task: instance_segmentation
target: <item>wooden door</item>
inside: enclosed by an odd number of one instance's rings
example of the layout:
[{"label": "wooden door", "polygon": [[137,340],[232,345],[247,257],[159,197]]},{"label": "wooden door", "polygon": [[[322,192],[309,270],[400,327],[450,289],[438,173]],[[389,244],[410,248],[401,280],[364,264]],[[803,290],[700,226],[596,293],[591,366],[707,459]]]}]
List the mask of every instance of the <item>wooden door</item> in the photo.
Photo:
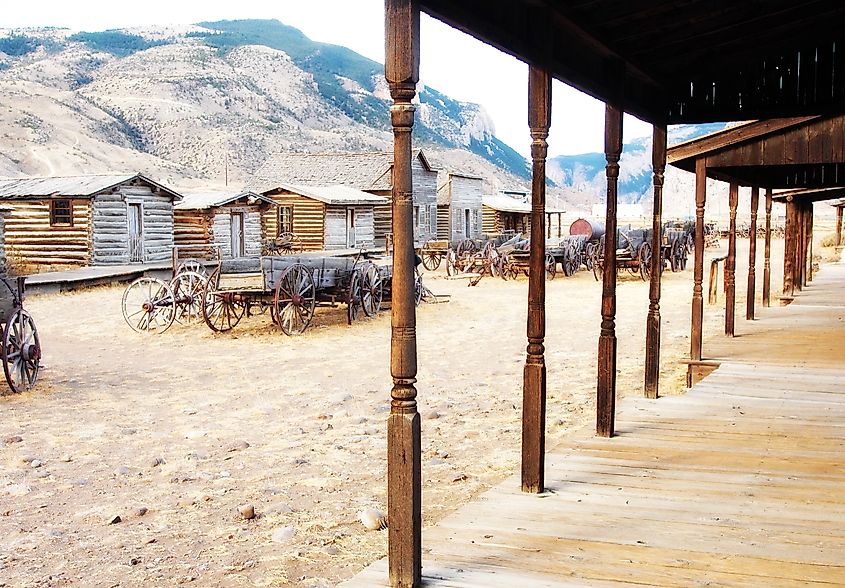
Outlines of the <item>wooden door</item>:
[{"label": "wooden door", "polygon": [[356,246],[355,213],[355,208],[346,208],[346,223],[347,245],[348,248],[353,248]]},{"label": "wooden door", "polygon": [[244,213],[234,212],[231,215],[231,253],[233,258],[245,257],[244,240]]},{"label": "wooden door", "polygon": [[143,232],[143,211],[142,204],[138,203],[129,203],[127,211],[128,235],[129,263],[140,263],[144,261]]},{"label": "wooden door", "polygon": [[464,212],[465,221],[464,226],[465,230],[464,232],[467,239],[472,238],[471,219],[471,209],[465,209]]}]

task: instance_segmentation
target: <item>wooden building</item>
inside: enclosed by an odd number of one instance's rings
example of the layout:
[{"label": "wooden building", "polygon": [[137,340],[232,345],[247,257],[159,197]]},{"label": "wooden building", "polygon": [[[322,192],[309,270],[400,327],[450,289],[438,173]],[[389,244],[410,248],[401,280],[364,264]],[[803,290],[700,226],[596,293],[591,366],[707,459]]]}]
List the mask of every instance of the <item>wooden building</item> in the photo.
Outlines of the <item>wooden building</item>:
[{"label": "wooden building", "polygon": [[[374,240],[382,245],[386,235],[392,231],[392,210],[390,204],[393,185],[393,154],[389,152],[361,152],[357,153],[281,153],[271,157],[258,172],[248,187],[261,192],[280,183],[301,186],[322,186],[341,185],[386,198],[385,202],[374,207]],[[422,150],[415,150],[410,164],[414,180],[413,199],[414,239],[417,244],[436,237],[437,229],[437,171],[432,168]]]},{"label": "wooden building", "polygon": [[[531,204],[524,198],[512,197],[501,191],[499,194],[483,197],[483,232],[487,235],[498,235],[508,232],[529,234],[531,225]],[[545,238],[563,237],[562,217],[565,211],[557,208],[545,207]],[[508,194],[518,194],[513,191]]]},{"label": "wooden building", "polygon": [[268,235],[276,235],[285,232],[292,232],[302,239],[305,250],[332,250],[357,248],[373,248],[376,244],[374,221],[374,208],[386,205],[387,198],[342,185],[325,186],[278,184],[274,187],[263,191],[262,196],[272,200],[278,207],[264,211],[264,227]]},{"label": "wooden building", "polygon": [[438,174],[437,203],[437,238],[454,242],[466,239],[476,239],[482,236],[482,203],[483,179],[479,177],[456,172],[441,170]]},{"label": "wooden building", "polygon": [[174,241],[177,246],[188,246],[199,248],[206,245],[217,248],[222,258],[243,257],[256,257],[261,255],[263,239],[277,235],[266,233],[264,219],[278,212],[278,204],[269,198],[252,192],[243,192],[236,194],[202,193],[185,195],[182,201],[175,206],[174,217]]},{"label": "wooden building", "polygon": [[0,180],[0,201],[12,208],[7,217],[5,229],[6,253],[9,265],[15,272],[26,273],[93,265],[143,263],[170,259],[173,243],[173,205],[182,198],[179,194],[140,174],[29,178]]}]

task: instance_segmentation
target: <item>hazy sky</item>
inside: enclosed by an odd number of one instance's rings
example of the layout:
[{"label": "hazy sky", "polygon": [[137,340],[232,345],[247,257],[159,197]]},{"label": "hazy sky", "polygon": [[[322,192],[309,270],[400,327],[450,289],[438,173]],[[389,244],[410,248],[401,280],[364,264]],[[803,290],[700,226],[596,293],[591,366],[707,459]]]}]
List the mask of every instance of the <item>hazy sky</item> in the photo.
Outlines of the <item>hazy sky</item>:
[{"label": "hazy sky", "polygon": [[[208,20],[257,18],[275,18],[286,24],[300,29],[313,40],[346,46],[380,63],[384,62],[384,45],[383,0],[207,0],[200,2],[189,0],[147,0],[143,2],[126,3],[98,0],[38,0],[31,4],[24,2],[6,3],[0,17],[0,27],[56,26],[89,31],[147,25],[187,24]],[[421,78],[424,83],[456,99],[481,103],[493,119],[498,137],[525,155],[529,153],[530,139],[527,126],[527,68],[525,64],[439,22],[423,14],[421,36]],[[550,155],[573,154],[603,150],[604,104],[555,81],[553,92],[552,128],[549,139]],[[651,126],[627,115],[625,122],[625,139],[651,134]]]}]

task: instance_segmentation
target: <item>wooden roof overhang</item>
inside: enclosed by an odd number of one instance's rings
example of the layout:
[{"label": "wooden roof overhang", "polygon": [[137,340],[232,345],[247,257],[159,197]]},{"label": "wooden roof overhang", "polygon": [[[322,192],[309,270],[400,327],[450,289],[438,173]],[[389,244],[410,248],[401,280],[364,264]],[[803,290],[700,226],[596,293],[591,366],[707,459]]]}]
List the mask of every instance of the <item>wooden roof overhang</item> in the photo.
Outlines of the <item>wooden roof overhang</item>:
[{"label": "wooden roof overhang", "polygon": [[708,177],[740,185],[773,188],[831,188],[845,185],[845,115],[790,118],[758,121],[737,126],[671,147],[667,152],[668,163],[691,172],[695,171],[696,160],[704,158]]},{"label": "wooden roof overhang", "polygon": [[[772,197],[773,201],[780,202],[796,201],[807,202],[812,202],[812,203],[845,198],[845,186],[831,188],[813,189],[793,190],[774,193]],[[837,207],[845,206],[845,201],[831,203],[832,206]]]},{"label": "wooden roof overhang", "polygon": [[682,123],[758,119],[837,113],[845,110],[845,58],[845,4],[840,0],[699,1],[559,0],[420,0],[420,8],[430,15],[528,63],[549,70],[552,76],[602,101],[622,106],[625,111],[651,123]]}]

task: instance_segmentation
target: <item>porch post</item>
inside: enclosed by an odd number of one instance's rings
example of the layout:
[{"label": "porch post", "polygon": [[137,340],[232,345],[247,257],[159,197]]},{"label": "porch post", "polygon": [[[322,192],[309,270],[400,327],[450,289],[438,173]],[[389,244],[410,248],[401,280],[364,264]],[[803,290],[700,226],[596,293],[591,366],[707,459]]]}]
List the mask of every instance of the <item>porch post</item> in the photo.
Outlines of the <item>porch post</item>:
[{"label": "porch post", "polygon": [[544,357],[545,317],[545,198],[547,143],[551,112],[551,77],[546,70],[531,66],[529,70],[528,96],[529,102],[529,124],[532,141],[531,147],[532,161],[532,194],[527,332],[528,341],[526,362],[524,368],[523,397],[522,464],[522,479],[521,486],[523,492],[539,493],[544,490],[545,417],[546,405],[546,369]]},{"label": "porch post", "polygon": [[652,154],[654,195],[651,252],[649,306],[646,327],[645,371],[644,393],[647,398],[657,398],[659,394],[660,347],[661,324],[660,307],[662,270],[663,262],[661,254],[662,238],[662,201],[665,165],[666,165],[666,146],[667,130],[665,124],[653,126],[653,147]]},{"label": "porch post", "polygon": [[756,272],[756,246],[757,218],[759,203],[759,186],[753,186],[751,190],[751,211],[749,233],[749,260],[746,307],[746,320],[752,320],[755,318]]},{"label": "porch post", "polygon": [[789,197],[787,197],[785,220],[784,243],[783,295],[787,297],[793,296],[794,292],[794,273],[795,251],[797,227],[796,203]]},{"label": "porch post", "polygon": [[696,209],[696,218],[694,252],[694,282],[692,302],[691,335],[691,343],[690,360],[699,361],[702,357],[702,333],[703,311],[703,297],[702,292],[704,256],[704,214],[706,198],[706,162],[704,158],[697,158],[695,164],[696,183],[695,187]]},{"label": "porch post", "polygon": [[766,308],[770,306],[771,272],[771,265],[770,261],[771,255],[771,222],[772,200],[772,189],[767,187],[765,197],[765,230],[764,253],[763,293],[763,304]]},{"label": "porch post", "polygon": [[415,588],[421,585],[421,474],[420,417],[417,411],[416,392],[417,355],[414,294],[414,263],[411,143],[415,109],[412,104],[419,75],[419,38],[420,16],[418,0],[385,0],[385,75],[393,100],[390,111],[394,137],[394,157],[392,205],[394,244],[391,331],[391,373],[393,380],[390,415],[388,419],[388,541],[390,585],[395,588]]},{"label": "porch post", "polygon": [[808,256],[807,279],[808,283],[812,281],[814,276],[813,261],[814,240],[813,236],[814,222],[814,206],[813,202],[809,202],[807,206],[808,222]]},{"label": "porch post", "polygon": [[842,243],[842,233],[843,211],[843,206],[837,206],[836,211],[835,246],[839,247]]},{"label": "porch post", "polygon": [[726,271],[725,271],[726,283],[725,334],[732,337],[735,333],[735,309],[736,297],[735,280],[736,258],[736,220],[738,196],[738,185],[732,182],[729,187],[729,201],[730,215],[729,234],[728,257],[726,261]]},{"label": "porch post", "polygon": [[612,437],[615,429],[616,362],[616,349],[617,343],[615,329],[616,295],[617,188],[619,172],[619,161],[622,149],[622,135],[623,111],[619,105],[606,104],[605,127],[605,145],[607,186],[606,223],[602,301],[601,311],[602,317],[598,349],[597,404],[597,435],[605,437]]}]

